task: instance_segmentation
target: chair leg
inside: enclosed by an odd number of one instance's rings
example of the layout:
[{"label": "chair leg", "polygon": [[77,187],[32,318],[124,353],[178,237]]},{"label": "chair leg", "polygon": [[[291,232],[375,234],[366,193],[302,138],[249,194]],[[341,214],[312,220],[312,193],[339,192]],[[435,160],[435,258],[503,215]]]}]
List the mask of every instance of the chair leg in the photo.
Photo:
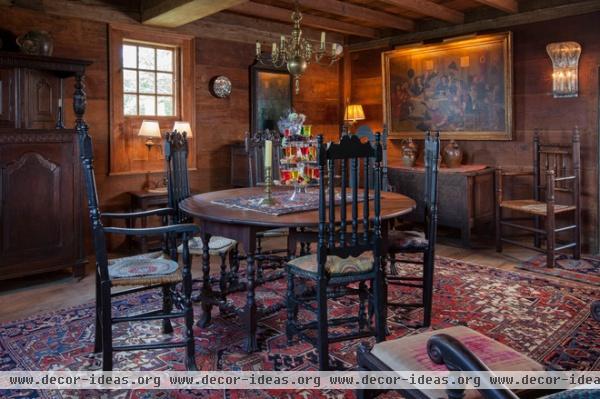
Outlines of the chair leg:
[{"label": "chair leg", "polygon": [[375,316],[376,341],[381,342],[385,340],[386,332],[386,327],[384,303],[384,296],[385,294],[383,277],[381,269],[376,274],[373,283],[374,310]]},{"label": "chair leg", "polygon": [[220,272],[219,289],[220,287],[221,300],[225,300],[226,299],[227,289],[227,262],[226,262],[228,254],[227,252],[224,252],[219,254],[221,261],[220,268]]},{"label": "chair leg", "polygon": [[496,251],[501,253],[503,249],[502,244],[502,224],[501,226],[502,218],[502,209],[499,205],[496,208],[496,221],[495,226],[496,232],[495,236],[496,242]]},{"label": "chair leg", "polygon": [[431,324],[432,302],[433,290],[434,264],[434,260],[432,255],[430,251],[428,251],[423,254],[423,300],[424,315],[423,322],[423,327],[429,327]]},{"label": "chair leg", "polygon": [[[197,371],[198,369],[195,360],[195,346],[193,330],[194,319],[191,295],[192,297],[192,280],[190,271],[188,270],[184,270],[183,281],[183,304],[184,308],[186,347],[186,357],[185,361],[187,371]],[[186,262],[185,258],[183,262]]]},{"label": "chair leg", "polygon": [[101,290],[100,277],[98,272],[96,269],[96,279],[95,283],[96,293],[96,306],[95,329],[95,334],[94,353],[98,353],[102,351],[102,322],[101,318],[102,310],[102,295]]},{"label": "chair leg", "polygon": [[292,273],[291,274],[288,269],[287,278],[287,313],[286,334],[287,342],[288,346],[292,345],[294,336],[294,330],[293,325],[296,321],[298,310],[298,306],[294,299],[295,291],[294,277]]},{"label": "chair leg", "polygon": [[553,217],[547,217],[546,222],[546,240],[547,262],[547,268],[554,268],[555,264],[555,225]]},{"label": "chair leg", "polygon": [[[172,312],[173,307],[172,292],[171,292],[174,287],[171,285],[163,285],[162,288],[163,304],[162,309],[163,313],[168,314]],[[170,318],[165,318],[162,322],[162,328],[164,334],[169,334],[173,333],[173,329],[172,324]]]},{"label": "chair leg", "polygon": [[318,328],[317,337],[317,349],[319,361],[319,371],[329,371],[328,332],[327,307],[327,280],[321,277],[317,282],[317,324]]},{"label": "chair leg", "polygon": [[236,244],[230,252],[230,268],[229,283],[229,287],[231,290],[236,289],[239,285],[239,254],[238,245]]},{"label": "chair leg", "polygon": [[360,281],[359,286],[359,310],[358,315],[359,331],[361,331],[367,327],[368,323],[366,308],[366,303],[368,300],[369,292],[365,281]]},{"label": "chair leg", "polygon": [[390,274],[393,275],[398,275],[398,271],[396,265],[397,262],[396,257],[396,253],[392,252],[389,252],[388,257],[389,257],[390,269]]},{"label": "chair leg", "polygon": [[102,335],[102,357],[103,371],[112,371],[113,367],[112,350],[113,347],[112,342],[112,327],[110,285],[109,281],[101,282],[101,313]]}]

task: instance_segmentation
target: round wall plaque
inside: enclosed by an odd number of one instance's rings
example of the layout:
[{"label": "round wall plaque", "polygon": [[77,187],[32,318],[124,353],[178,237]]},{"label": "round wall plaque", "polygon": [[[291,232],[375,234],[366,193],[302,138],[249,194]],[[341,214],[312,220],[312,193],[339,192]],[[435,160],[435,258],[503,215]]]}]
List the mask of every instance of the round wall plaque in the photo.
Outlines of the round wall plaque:
[{"label": "round wall plaque", "polygon": [[210,88],[213,95],[218,98],[224,98],[228,97],[231,93],[232,87],[231,81],[225,76],[217,76],[211,80]]}]

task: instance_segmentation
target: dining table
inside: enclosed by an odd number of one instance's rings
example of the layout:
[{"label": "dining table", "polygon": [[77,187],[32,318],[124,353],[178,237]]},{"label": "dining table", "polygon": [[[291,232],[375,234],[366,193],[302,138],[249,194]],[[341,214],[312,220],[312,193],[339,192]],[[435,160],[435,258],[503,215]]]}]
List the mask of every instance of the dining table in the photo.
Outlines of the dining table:
[{"label": "dining table", "polygon": [[[258,311],[255,297],[256,279],[255,261],[257,240],[257,233],[272,229],[283,228],[289,229],[288,242],[295,242],[294,234],[298,240],[304,229],[318,229],[319,222],[318,209],[304,209],[294,212],[276,215],[258,210],[224,204],[240,198],[254,198],[262,196],[265,191],[264,187],[248,187],[209,192],[191,196],[179,203],[180,210],[193,217],[195,223],[200,227],[203,246],[202,265],[202,284],[199,295],[202,310],[198,326],[205,327],[210,324],[212,307],[225,300],[226,294],[213,289],[210,280],[210,259],[208,242],[212,236],[221,236],[236,240],[246,255],[246,304],[239,312],[246,332],[245,351],[250,352],[258,351],[257,334]],[[389,223],[413,211],[417,205],[414,200],[402,194],[391,192],[382,192],[380,214],[384,251],[387,244],[387,234]],[[282,190],[292,193],[289,188],[277,186],[273,188],[273,194],[283,195]],[[374,220],[374,206],[369,206],[371,220]],[[295,251],[289,247],[288,255],[293,256]],[[358,210],[362,215],[362,202]],[[314,190],[314,195],[318,195],[318,191]]]}]

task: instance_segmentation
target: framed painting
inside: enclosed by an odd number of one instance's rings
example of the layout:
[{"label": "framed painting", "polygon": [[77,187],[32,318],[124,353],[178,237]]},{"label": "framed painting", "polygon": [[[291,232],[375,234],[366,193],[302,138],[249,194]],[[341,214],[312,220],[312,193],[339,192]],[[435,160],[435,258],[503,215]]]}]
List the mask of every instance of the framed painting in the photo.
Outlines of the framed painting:
[{"label": "framed painting", "polygon": [[408,46],[382,53],[384,119],[390,128],[390,138],[417,137],[427,130],[439,130],[442,138],[466,140],[511,140],[513,124],[512,99],[512,36],[510,31],[498,34],[475,36],[468,38],[448,40],[436,44]]},{"label": "framed painting", "polygon": [[277,123],[281,117],[285,115],[288,110],[292,108],[292,81],[291,76],[285,68],[280,69],[257,64],[250,66],[251,93],[250,97],[251,105],[251,132],[254,133],[268,129],[273,130],[277,129]]}]

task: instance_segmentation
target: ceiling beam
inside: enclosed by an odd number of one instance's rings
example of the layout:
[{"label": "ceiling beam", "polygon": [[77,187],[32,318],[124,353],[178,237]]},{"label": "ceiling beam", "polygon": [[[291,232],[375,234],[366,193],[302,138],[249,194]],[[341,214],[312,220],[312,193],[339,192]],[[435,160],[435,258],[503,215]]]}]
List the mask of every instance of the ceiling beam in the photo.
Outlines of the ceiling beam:
[{"label": "ceiling beam", "polygon": [[518,13],[518,2],[515,0],[475,0],[475,1],[500,10],[504,11],[508,13]]},{"label": "ceiling beam", "polygon": [[[376,30],[371,28],[363,27],[353,24],[307,14],[303,14],[302,23],[304,25],[324,30],[340,32],[345,34],[371,38],[375,38],[379,36]],[[259,3],[246,2],[230,8],[229,10],[241,14],[291,23],[291,18],[292,10],[275,7]]]},{"label": "ceiling beam", "polygon": [[173,28],[178,27],[229,8],[236,5],[246,2],[248,0],[141,0],[141,21],[143,24]]},{"label": "ceiling beam", "polygon": [[382,0],[383,2],[424,15],[455,24],[460,24],[464,22],[464,14],[461,12],[445,6],[441,5],[429,0]]},{"label": "ceiling beam", "polygon": [[406,31],[413,31],[416,27],[412,20],[391,14],[374,10],[349,3],[336,0],[299,0],[298,3],[302,6],[312,9],[363,21],[372,23],[381,26]]},{"label": "ceiling beam", "polygon": [[346,47],[352,52],[368,50],[380,48],[392,48],[396,46],[468,34],[512,27],[527,24],[592,13],[600,11],[600,1],[596,0],[587,0],[579,2],[521,12],[516,14],[506,15],[500,17],[483,19],[459,25],[440,28],[431,30],[407,33],[390,37],[352,44]]}]

